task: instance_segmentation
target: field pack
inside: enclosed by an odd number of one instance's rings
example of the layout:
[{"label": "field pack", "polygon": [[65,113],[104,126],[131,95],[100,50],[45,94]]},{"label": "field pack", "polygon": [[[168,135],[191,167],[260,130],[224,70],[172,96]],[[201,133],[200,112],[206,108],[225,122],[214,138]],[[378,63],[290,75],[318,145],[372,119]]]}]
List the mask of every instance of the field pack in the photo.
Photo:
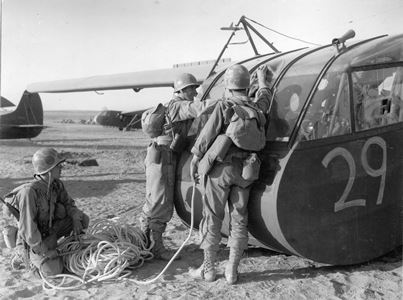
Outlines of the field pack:
[{"label": "field pack", "polygon": [[149,137],[153,138],[157,137],[161,135],[163,131],[163,126],[165,122],[166,112],[167,107],[160,103],[157,106],[147,110],[142,114],[141,121],[142,128],[143,132],[149,136]]},{"label": "field pack", "polygon": [[233,106],[234,113],[226,130],[226,135],[231,138],[231,139],[236,146],[244,150],[251,151],[259,151],[264,148],[266,143],[265,128],[266,119],[263,112],[257,108],[251,105],[239,105],[237,104]]},{"label": "field pack", "polygon": [[[20,215],[18,204],[16,196],[20,190],[31,183],[28,183],[21,185],[16,188],[5,196],[5,200],[0,197],[1,202],[4,204],[3,209],[3,215],[7,217],[14,216],[18,222],[19,221]],[[16,247],[16,244],[18,232],[18,227],[9,224],[4,227],[2,232],[4,241],[8,249],[12,249]]]}]

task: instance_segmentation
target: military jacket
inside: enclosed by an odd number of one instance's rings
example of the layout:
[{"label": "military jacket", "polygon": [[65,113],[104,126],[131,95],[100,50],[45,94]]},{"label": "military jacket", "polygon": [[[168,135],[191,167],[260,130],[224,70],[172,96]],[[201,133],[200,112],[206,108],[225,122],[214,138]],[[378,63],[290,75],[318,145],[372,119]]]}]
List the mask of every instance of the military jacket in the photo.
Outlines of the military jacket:
[{"label": "military jacket", "polygon": [[49,188],[49,194],[46,180],[38,179],[19,187],[12,192],[16,191],[14,205],[20,210],[20,217],[18,227],[20,235],[29,246],[34,249],[39,249],[35,252],[44,252],[42,240],[47,237],[50,233],[54,220],[64,218],[69,215],[73,220],[81,218],[81,211],[77,208],[73,199],[68,194],[61,180],[55,179]]},{"label": "military jacket", "polygon": [[[168,121],[172,122],[173,128],[174,128],[174,133],[182,134],[181,135],[186,137],[192,124],[194,118],[196,118],[201,111],[202,105],[194,101],[186,100],[178,96],[177,96],[169,102],[167,109],[167,115],[169,119]],[[170,134],[170,132],[165,132],[165,134]]]}]

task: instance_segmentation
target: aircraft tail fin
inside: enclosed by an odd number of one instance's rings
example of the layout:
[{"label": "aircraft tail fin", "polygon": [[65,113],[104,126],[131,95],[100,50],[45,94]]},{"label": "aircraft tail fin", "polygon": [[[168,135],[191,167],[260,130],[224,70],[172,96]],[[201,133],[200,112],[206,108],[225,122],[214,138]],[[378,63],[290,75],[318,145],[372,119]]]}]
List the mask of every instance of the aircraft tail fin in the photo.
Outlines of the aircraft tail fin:
[{"label": "aircraft tail fin", "polygon": [[25,91],[17,107],[13,113],[13,117],[16,124],[21,125],[28,124],[43,125],[43,108],[41,100],[39,94],[35,93],[30,93]]}]

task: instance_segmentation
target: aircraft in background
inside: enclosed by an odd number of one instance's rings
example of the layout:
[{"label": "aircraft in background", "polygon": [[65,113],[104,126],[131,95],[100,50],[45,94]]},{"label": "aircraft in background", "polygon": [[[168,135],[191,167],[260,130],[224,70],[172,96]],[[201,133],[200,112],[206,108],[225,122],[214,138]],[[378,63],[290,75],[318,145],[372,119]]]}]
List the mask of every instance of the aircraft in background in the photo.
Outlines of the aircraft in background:
[{"label": "aircraft in background", "polygon": [[[303,257],[326,264],[345,265],[364,262],[385,254],[402,244],[403,160],[403,35],[391,36],[383,35],[360,41],[351,40],[356,34],[352,31],[326,45],[280,52],[257,32],[243,15],[237,24],[228,28],[232,33],[217,59],[217,63],[237,30],[244,30],[252,46],[255,55],[239,62],[249,70],[253,78],[258,66],[267,65],[274,73],[272,84],[273,96],[270,112],[266,148],[261,152],[262,162],[259,179],[253,184],[249,202],[249,231],[251,235],[250,243],[277,251]],[[100,90],[126,88],[138,89],[155,86],[170,86],[173,78],[157,71],[140,73],[94,77],[88,80],[71,80],[29,85],[28,90],[32,93]],[[175,192],[175,207],[178,214],[186,224],[190,224],[191,216],[190,204],[193,185],[189,170],[191,154],[185,150],[178,161]],[[198,101],[222,98],[224,91],[224,73],[226,68],[217,69],[215,63],[202,86]],[[274,52],[260,55],[251,36],[252,32],[259,36]],[[201,218],[202,189],[197,188],[195,203],[195,223],[197,228]],[[203,116],[195,119],[188,138],[194,140],[207,119]],[[228,234],[228,213],[223,228],[223,235]]]},{"label": "aircraft in background", "polygon": [[141,129],[141,115],[145,110],[130,111],[124,112],[126,111],[108,110],[104,110],[97,114],[94,118],[95,123],[104,126],[117,127],[120,131],[124,130],[128,131],[132,129]]},{"label": "aircraft in background", "polygon": [[[11,139],[32,138],[39,135],[44,127],[43,124],[43,109],[41,100],[38,94],[35,94],[24,92],[21,100],[15,110],[11,111],[5,110],[0,110],[0,139]],[[16,106],[1,96],[1,107],[5,107]]]},{"label": "aircraft in background", "polygon": [[4,111],[8,108],[11,107],[15,107],[15,103],[14,105],[12,102],[1,96],[0,99],[0,108],[3,112]]}]

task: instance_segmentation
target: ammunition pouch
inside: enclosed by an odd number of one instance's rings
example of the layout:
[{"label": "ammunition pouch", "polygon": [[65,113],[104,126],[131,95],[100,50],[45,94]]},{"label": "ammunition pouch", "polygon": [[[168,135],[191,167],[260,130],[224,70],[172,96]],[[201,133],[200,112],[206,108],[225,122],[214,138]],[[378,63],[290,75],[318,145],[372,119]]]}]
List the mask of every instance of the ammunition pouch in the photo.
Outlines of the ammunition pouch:
[{"label": "ammunition pouch", "polygon": [[244,180],[250,181],[254,181],[258,179],[259,177],[260,168],[261,164],[261,160],[259,158],[256,153],[251,153],[243,162],[242,175],[241,175]]},{"label": "ammunition pouch", "polygon": [[175,134],[170,146],[170,149],[175,152],[180,153],[184,151],[187,145],[187,141],[186,137],[181,134],[177,133]]},{"label": "ammunition pouch", "polygon": [[148,163],[150,163],[159,164],[161,160],[161,151],[158,147],[157,143],[153,142],[152,142],[148,148],[147,151],[147,159]]},{"label": "ammunition pouch", "polygon": [[17,227],[10,225],[8,225],[4,227],[3,231],[3,235],[4,241],[7,247],[7,248],[11,249],[16,247],[16,243],[17,239],[18,231]]}]

